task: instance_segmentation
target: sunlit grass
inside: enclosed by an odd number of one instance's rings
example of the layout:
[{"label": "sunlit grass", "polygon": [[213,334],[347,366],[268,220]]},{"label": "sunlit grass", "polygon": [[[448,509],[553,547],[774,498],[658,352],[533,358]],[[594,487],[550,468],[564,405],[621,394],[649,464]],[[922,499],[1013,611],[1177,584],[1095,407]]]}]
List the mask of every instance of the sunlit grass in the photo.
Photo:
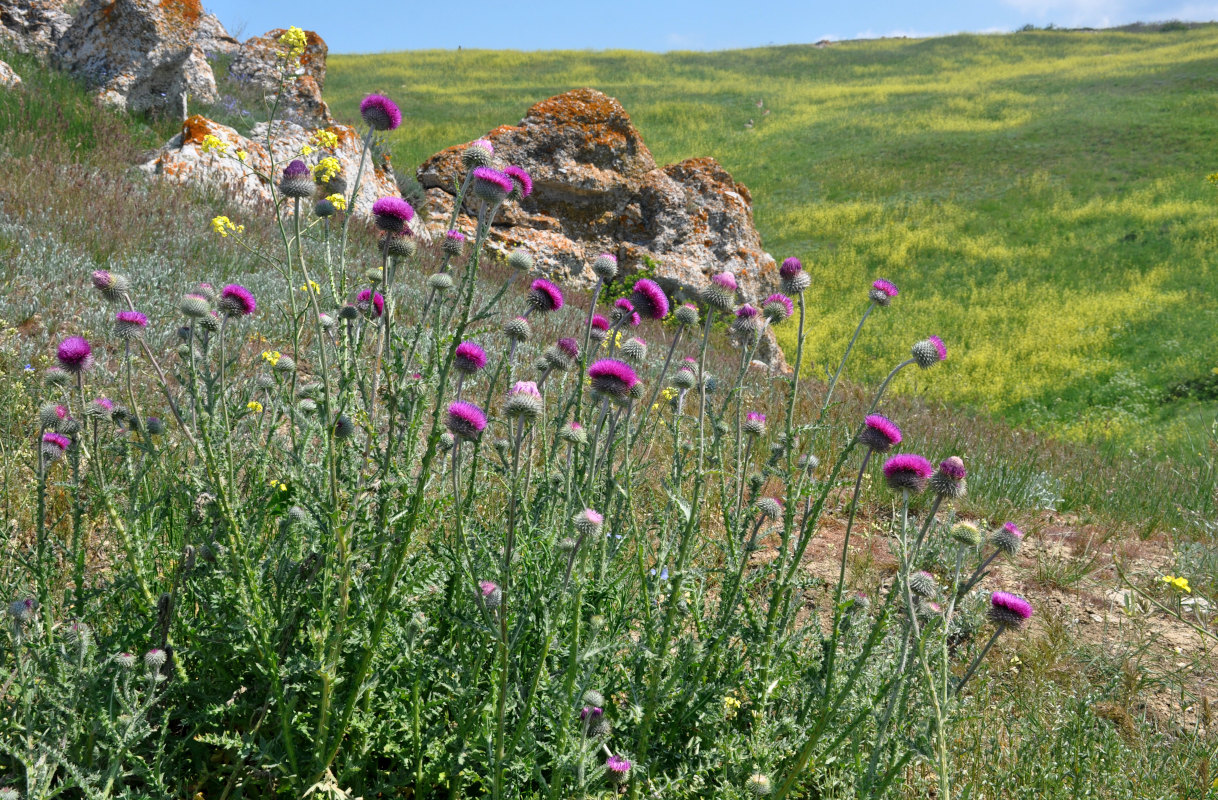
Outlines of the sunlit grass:
[{"label": "sunlit grass", "polygon": [[409,169],[436,151],[520,118],[533,102],[574,87],[593,86],[620,98],[661,163],[712,154],[754,192],[756,221],[768,249],[779,258],[794,253],[813,266],[813,371],[820,372],[858,317],[837,301],[879,275],[908,288],[864,339],[856,377],[876,378],[889,367],[876,358],[887,343],[937,333],[950,343],[949,368],[924,378],[931,394],[1062,435],[1181,449],[1213,420],[1214,401],[1166,401],[1165,392],[1179,382],[1208,373],[1217,364],[1218,278],[1209,263],[1218,232],[1213,211],[1218,191],[1203,181],[1218,165],[1211,143],[1218,102],[1218,26],[1182,31],[1135,33],[1033,33],[840,43],[825,49],[797,46],[711,53],[421,51],[331,58],[326,96],[340,116],[351,118],[361,93],[373,86],[401,100],[409,121],[389,140],[399,165]]}]

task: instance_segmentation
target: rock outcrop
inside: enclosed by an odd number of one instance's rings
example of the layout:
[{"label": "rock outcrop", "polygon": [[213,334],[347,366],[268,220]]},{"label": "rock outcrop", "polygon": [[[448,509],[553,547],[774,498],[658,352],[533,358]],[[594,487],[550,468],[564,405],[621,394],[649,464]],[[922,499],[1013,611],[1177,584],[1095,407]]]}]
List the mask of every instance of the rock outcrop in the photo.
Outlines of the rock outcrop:
[{"label": "rock outcrop", "polygon": [[[140,167],[146,172],[180,184],[210,185],[228,193],[234,201],[248,207],[269,206],[271,199],[270,186],[256,172],[270,175],[272,154],[280,169],[309,143],[313,131],[291,122],[275,121],[268,151],[267,144],[268,123],[260,123],[254,127],[251,138],[243,137],[233,129],[197,115],[185,120],[181,131],[159,150],[155,157]],[[399,195],[392,171],[387,163],[373,163],[370,157],[364,171],[354,213],[358,216],[369,216],[372,204],[378,197]],[[333,156],[341,164],[341,175],[352,184],[359,165],[362,142],[359,134],[349,126],[335,125],[326,129],[337,136],[338,144],[333,150],[315,150],[306,160],[311,164],[326,156]],[[209,133],[227,146],[227,155],[215,152],[205,152],[202,145]],[[240,151],[247,153],[245,164],[231,157]]]},{"label": "rock outcrop", "polygon": [[[712,158],[692,159],[660,168],[619,102],[593,89],[578,89],[535,104],[517,126],[500,126],[484,137],[494,144],[496,160],[524,167],[534,180],[534,194],[520,202],[507,204],[490,242],[501,249],[524,248],[532,254],[539,269],[571,282],[589,284],[595,279],[588,266],[599,252],[614,253],[625,271],[634,271],[649,259],[659,264],[656,278],[670,289],[703,287],[709,274],[726,270],[735,273],[746,300],[764,296],[778,280],[774,259],[765,252],[753,223],[750,193]],[[439,152],[420,167],[417,175],[436,211],[435,224],[442,227],[452,210],[454,179],[460,172],[461,145]]]},{"label": "rock outcrop", "polygon": [[204,13],[199,18],[195,28],[195,43],[209,59],[216,55],[232,55],[240,48],[241,44],[237,39],[230,35],[216,16],[209,13]]},{"label": "rock outcrop", "polygon": [[0,88],[12,89],[18,86],[23,82],[20,77],[5,61],[0,61]]},{"label": "rock outcrop", "polygon": [[72,17],[65,9],[68,0],[0,0],[0,45],[11,48],[21,53],[29,53],[44,56],[52,52],[56,44],[71,25]]},{"label": "rock outcrop", "polygon": [[57,41],[54,56],[58,66],[97,86],[97,96],[104,102],[133,111],[155,111],[176,114],[184,113],[188,98],[197,102],[212,102],[218,99],[214,77],[204,52],[196,41],[200,22],[205,16],[198,0],[87,0],[66,32]]},{"label": "rock outcrop", "polygon": [[[307,46],[285,87],[285,95],[279,104],[276,116],[306,126],[328,126],[335,123],[321,95],[325,80],[328,47],[319,35],[312,31],[305,31]],[[275,28],[262,36],[249,38],[235,52],[229,68],[229,78],[247,83],[273,95],[279,89],[283,62],[281,57],[284,50],[278,39],[287,31]]]}]

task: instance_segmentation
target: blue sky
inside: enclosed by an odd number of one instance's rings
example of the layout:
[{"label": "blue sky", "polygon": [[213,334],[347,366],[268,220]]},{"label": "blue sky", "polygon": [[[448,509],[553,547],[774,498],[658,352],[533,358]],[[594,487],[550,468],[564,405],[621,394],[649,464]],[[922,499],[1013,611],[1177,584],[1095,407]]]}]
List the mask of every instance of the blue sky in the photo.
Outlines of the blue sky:
[{"label": "blue sky", "polygon": [[706,50],[885,36],[924,36],[966,32],[1011,31],[1025,24],[1104,27],[1132,22],[1177,19],[1192,21],[1218,20],[1218,3],[1183,0],[848,0],[730,0],[620,0],[596,3],[573,0],[410,2],[387,0],[204,0],[204,7],[216,14],[230,31],[246,37],[293,24],[319,32],[334,52],[372,52],[436,48],[579,49]]}]

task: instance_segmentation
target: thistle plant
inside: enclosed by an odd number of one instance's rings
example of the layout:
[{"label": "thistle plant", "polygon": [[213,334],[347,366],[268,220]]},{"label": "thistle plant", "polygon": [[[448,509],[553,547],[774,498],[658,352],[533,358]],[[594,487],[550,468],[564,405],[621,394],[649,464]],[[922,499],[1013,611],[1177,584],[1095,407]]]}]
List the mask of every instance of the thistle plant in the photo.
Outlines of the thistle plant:
[{"label": "thistle plant", "polygon": [[[938,515],[966,492],[965,460],[893,452],[904,442],[898,423],[879,412],[904,367],[936,368],[948,351],[936,336],[916,343],[875,391],[866,414],[844,427],[830,414],[832,397],[869,314],[899,296],[892,283],[876,281],[837,369],[824,386],[803,380],[809,275],[797,258],[782,263],[780,293],[741,304],[736,276],[719,269],[681,305],[653,279],[635,280],[629,298],[601,301],[622,265],[605,253],[586,265],[595,280],[588,301],[531,272],[537,261],[519,249],[493,265],[492,228],[504,210],[536,190],[526,169],[498,162],[493,143],[480,139],[463,148],[452,213],[434,242],[404,199],[381,197],[366,211],[371,227],[353,221],[373,138],[404,123],[393,100],[374,93],[359,106],[366,129],[355,174],[337,172],[324,135],[260,176],[270,188],[280,249],[264,250],[227,216],[211,221],[218,234],[255,254],[277,277],[279,297],[235,284],[184,287],[177,318],[146,317],[147,288],[109,271],[90,276],[101,301],[119,306],[108,339],[65,338],[30,432],[38,441],[36,533],[23,567],[31,594],[10,608],[11,684],[25,711],[0,733],[3,752],[45,795],[79,786],[89,795],[306,795],[324,785],[348,793],[510,797],[645,796],[803,796],[842,776],[865,798],[890,793],[911,761],[924,759],[938,775],[940,798],[953,795],[948,741],[961,694],[1000,635],[1017,632],[1031,610],[999,592],[990,597],[995,634],[981,647],[948,647],[953,619],[982,602],[978,588],[994,558],[1018,549],[1017,528],[1003,529],[984,559],[970,530]],[[900,565],[886,593],[865,602],[846,578],[850,541],[870,460],[877,454],[900,510],[886,534]],[[858,467],[831,605],[807,610],[806,550],[822,532],[826,503]],[[85,705],[110,691],[104,737],[81,723],[46,741],[47,685],[88,674]],[[793,373],[763,389],[748,367],[770,325],[798,326]],[[71,624],[90,625],[94,651],[63,667]],[[930,575],[925,551],[932,540],[956,548],[953,573]],[[909,515],[911,498],[934,493],[920,526]],[[285,38],[284,83],[303,47]],[[108,559],[92,560],[87,545],[105,533]],[[103,647],[148,655],[98,660]],[[50,773],[31,754],[55,748]],[[837,776],[813,765],[842,764]]]}]

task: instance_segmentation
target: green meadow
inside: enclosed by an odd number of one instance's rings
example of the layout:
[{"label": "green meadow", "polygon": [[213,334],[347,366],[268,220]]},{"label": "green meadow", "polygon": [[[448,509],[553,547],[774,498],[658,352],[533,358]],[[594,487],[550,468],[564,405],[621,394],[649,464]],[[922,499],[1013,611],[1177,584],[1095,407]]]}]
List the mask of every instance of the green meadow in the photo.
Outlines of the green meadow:
[{"label": "green meadow", "polygon": [[[1032,31],[1006,35],[860,41],[705,53],[420,51],[331,57],[325,95],[340,118],[356,118],[356,103],[369,90],[385,91],[402,104],[407,120],[388,142],[399,168],[410,169],[442,147],[470,140],[499,124],[514,123],[538,100],[572,88],[593,86],[620,99],[661,164],[706,154],[716,158],[753,191],[756,224],[775,258],[798,255],[813,272],[813,372],[836,360],[864,304],[864,287],[877,276],[902,286],[900,299],[867,327],[852,377],[873,380],[887,372],[891,342],[938,333],[949,345],[947,369],[927,371],[905,387],[1066,438],[1191,453],[1218,410],[1218,277],[1211,260],[1218,236],[1218,188],[1205,180],[1218,166],[1214,137],[1218,112],[1218,26],[1133,32]],[[853,306],[840,300],[852,292],[860,298]]]}]

